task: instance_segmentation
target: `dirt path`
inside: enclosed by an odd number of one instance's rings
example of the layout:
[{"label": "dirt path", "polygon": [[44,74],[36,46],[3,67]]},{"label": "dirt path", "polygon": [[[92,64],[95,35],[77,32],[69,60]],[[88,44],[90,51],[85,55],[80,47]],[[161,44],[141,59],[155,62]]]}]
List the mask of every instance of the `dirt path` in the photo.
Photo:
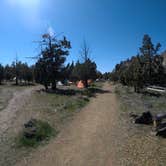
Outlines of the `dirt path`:
[{"label": "dirt path", "polygon": [[22,107],[26,106],[26,104],[29,100],[33,91],[38,89],[41,87],[39,87],[35,86],[37,87],[32,87],[22,91],[19,91],[15,92],[12,98],[9,102],[8,106],[3,110],[0,113],[0,135],[2,135],[11,127],[13,122],[17,117],[17,113]]},{"label": "dirt path", "polygon": [[112,135],[116,121],[117,117],[116,113],[117,107],[116,99],[114,93],[112,93],[110,85],[106,84],[104,86],[104,90],[107,90],[108,92],[103,94],[99,94],[97,97],[92,100],[90,104],[81,111],[75,118],[59,135],[56,139],[51,141],[49,145],[42,147],[34,154],[28,159],[25,159],[21,162],[16,165],[21,166],[27,165],[30,166],[86,166],[110,166],[114,165],[114,148],[112,143],[111,143],[114,136]]}]

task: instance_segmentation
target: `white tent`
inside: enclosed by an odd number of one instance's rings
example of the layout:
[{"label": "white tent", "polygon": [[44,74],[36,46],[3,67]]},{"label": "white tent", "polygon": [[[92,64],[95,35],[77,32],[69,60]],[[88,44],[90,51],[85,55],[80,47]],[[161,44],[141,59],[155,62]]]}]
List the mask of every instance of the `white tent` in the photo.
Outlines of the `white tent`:
[{"label": "white tent", "polygon": [[57,84],[59,86],[63,86],[62,82],[60,81],[58,81]]}]

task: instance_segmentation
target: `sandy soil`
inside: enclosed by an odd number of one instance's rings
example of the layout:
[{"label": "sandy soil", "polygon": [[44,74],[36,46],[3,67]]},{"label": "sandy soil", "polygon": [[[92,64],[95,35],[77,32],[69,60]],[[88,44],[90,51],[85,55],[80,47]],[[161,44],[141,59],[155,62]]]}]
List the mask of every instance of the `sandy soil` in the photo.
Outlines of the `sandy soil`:
[{"label": "sandy soil", "polygon": [[67,126],[64,129],[58,136],[58,137],[53,140],[47,145],[43,147],[39,147],[36,151],[27,158],[24,158],[21,162],[17,163],[17,166],[86,166],[109,166],[116,165],[114,159],[115,152],[114,148],[113,139],[115,139],[112,131],[115,129],[117,118],[118,118],[117,113],[117,106],[115,94],[111,92],[111,87],[108,83],[104,85],[104,90],[109,91],[106,93],[100,94],[89,103],[80,113],[76,115],[73,121]]},{"label": "sandy soil", "polygon": [[42,87],[37,86],[36,87],[32,87],[27,89],[20,92],[21,91],[16,91],[13,96],[11,100],[10,100],[8,105],[5,109],[0,112],[0,135],[1,135],[5,134],[7,130],[11,127],[12,127],[13,123],[17,118],[17,114],[19,110],[20,111],[22,107],[25,107],[27,102],[28,102],[30,98],[33,91],[36,90],[40,89]]}]

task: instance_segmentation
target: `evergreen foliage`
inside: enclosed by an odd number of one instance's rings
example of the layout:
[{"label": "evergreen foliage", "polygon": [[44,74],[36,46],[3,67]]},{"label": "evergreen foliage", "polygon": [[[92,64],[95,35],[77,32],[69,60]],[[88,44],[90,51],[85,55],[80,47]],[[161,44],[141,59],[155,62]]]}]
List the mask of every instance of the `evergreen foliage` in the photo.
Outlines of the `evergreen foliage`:
[{"label": "evergreen foliage", "polygon": [[40,54],[40,57],[36,64],[35,75],[36,73],[36,81],[44,85],[46,90],[51,82],[52,88],[54,91],[56,88],[56,84],[58,80],[62,79],[64,72],[63,74],[64,68],[64,64],[69,53],[69,50],[71,47],[69,40],[68,42],[65,36],[62,40],[57,39],[57,37],[49,34],[44,34],[42,37],[41,46],[42,44],[42,50]]},{"label": "evergreen foliage", "polygon": [[78,61],[77,62],[74,67],[72,73],[72,78],[74,78],[76,80],[81,80],[83,81],[86,88],[88,87],[88,81],[89,79],[93,80],[97,78],[97,67],[96,63],[91,60],[90,57],[90,49],[87,44],[85,40],[83,43],[83,45],[81,49],[80,54],[83,60],[82,62]]},{"label": "evergreen foliage", "polygon": [[114,81],[118,81],[124,85],[133,86],[135,90],[135,92],[140,92],[140,88],[141,89],[145,86],[150,85],[154,85],[165,86],[166,84],[166,75],[165,68],[166,66],[163,65],[163,60],[164,60],[163,56],[158,54],[158,52],[162,44],[158,43],[155,47],[154,45],[151,40],[151,39],[148,35],[144,35],[143,39],[142,46],[138,55],[124,61],[119,64],[117,64],[115,68],[111,74],[111,79]]}]

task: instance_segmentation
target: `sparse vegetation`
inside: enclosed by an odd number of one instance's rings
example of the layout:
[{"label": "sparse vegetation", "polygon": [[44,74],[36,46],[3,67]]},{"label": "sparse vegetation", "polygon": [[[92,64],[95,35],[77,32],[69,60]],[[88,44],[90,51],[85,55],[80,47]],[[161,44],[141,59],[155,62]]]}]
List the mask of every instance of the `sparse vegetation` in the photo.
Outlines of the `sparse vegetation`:
[{"label": "sparse vegetation", "polygon": [[[1,27],[0,32],[1,36],[0,61],[0,166],[89,166],[166,166],[166,47],[162,48],[166,43],[166,26],[164,22],[166,15],[166,0],[127,1],[119,0],[92,1],[82,0],[78,1],[52,0],[0,0],[1,9],[0,14]],[[86,37],[90,43],[88,43],[85,39]]]},{"label": "sparse vegetation", "polygon": [[130,119],[129,114],[132,113],[139,115],[146,111],[150,111],[154,115],[158,113],[164,113],[166,109],[165,101],[166,99],[165,95],[157,97],[158,96],[150,95],[139,93],[139,94],[134,92],[134,88],[120,85],[116,85],[115,91],[120,102],[119,119],[117,133],[124,133],[122,134],[117,134],[117,139],[121,144],[121,146],[118,146],[118,154],[119,158],[118,162],[122,165],[166,165],[166,158],[162,156],[166,153],[165,145],[166,146],[165,139],[157,137],[152,134],[152,126],[143,125],[139,125],[133,124],[132,119]]},{"label": "sparse vegetation", "polygon": [[29,139],[25,134],[25,133],[27,129],[28,128],[24,128],[24,129],[20,135],[19,142],[18,142],[20,146],[31,147],[35,147],[39,145],[44,142],[49,141],[50,138],[54,136],[59,132],[57,131],[53,128],[52,128],[48,122],[46,122],[39,120],[33,120],[34,123],[32,127],[36,128],[35,129],[35,132],[33,137],[29,137]]},{"label": "sparse vegetation", "polygon": [[164,64],[164,58],[163,54],[159,54],[158,52],[161,46],[159,43],[155,45],[153,44],[149,35],[144,35],[142,43],[142,46],[138,55],[124,61],[119,64],[117,64],[114,70],[110,76],[112,80],[117,81],[125,85],[134,87],[135,92],[140,92],[143,87],[150,85],[156,85],[165,86],[166,82],[166,75],[165,71],[166,67]]},{"label": "sparse vegetation", "polygon": [[115,92],[119,97],[121,99],[122,105],[126,105],[128,107],[127,112],[133,111],[138,113],[140,114],[145,111],[147,111],[149,110],[155,114],[164,112],[166,108],[165,102],[166,98],[164,94],[162,95],[158,95],[150,93],[139,93],[141,94],[134,93],[134,89],[131,87],[123,86],[119,84],[116,88]]},{"label": "sparse vegetation", "polygon": [[14,93],[19,92],[25,90],[26,87],[21,87],[6,85],[1,85],[0,88],[0,95],[1,93],[0,98],[0,111],[2,111],[8,104],[11,98],[13,97]]},{"label": "sparse vegetation", "polygon": [[[0,141],[0,145],[2,149],[0,151],[1,158],[0,165],[14,165],[14,164],[20,156],[26,156],[32,151],[30,150],[36,148],[40,145],[45,145],[45,143],[48,143],[49,139],[57,135],[64,127],[67,124],[73,119],[74,115],[78,113],[90,100],[89,95],[85,91],[87,90],[80,90],[75,87],[62,86],[64,87],[58,87],[58,92],[47,92],[43,90],[34,91],[31,95],[30,100],[26,103],[26,107],[22,108],[17,116],[17,120],[13,122],[13,126],[18,128],[17,132],[14,130],[8,130]],[[39,119],[38,123],[39,129],[38,135],[44,134],[44,138],[43,141],[37,141],[37,136],[33,139],[28,139],[23,136],[23,126],[30,118]],[[3,101],[6,103],[2,103],[3,109],[16,91],[18,92],[26,89],[31,87],[23,87],[11,85],[2,85],[0,90],[3,95]],[[103,91],[98,87],[102,87],[102,83],[98,83],[93,86],[93,89],[97,89]],[[90,96],[94,96],[96,93],[100,93],[100,91],[92,90],[94,91],[90,91]],[[5,153],[5,151],[10,151],[10,153]],[[26,147],[33,147],[27,149]],[[5,159],[8,158],[8,161]],[[7,95],[5,99],[5,95]]]}]

